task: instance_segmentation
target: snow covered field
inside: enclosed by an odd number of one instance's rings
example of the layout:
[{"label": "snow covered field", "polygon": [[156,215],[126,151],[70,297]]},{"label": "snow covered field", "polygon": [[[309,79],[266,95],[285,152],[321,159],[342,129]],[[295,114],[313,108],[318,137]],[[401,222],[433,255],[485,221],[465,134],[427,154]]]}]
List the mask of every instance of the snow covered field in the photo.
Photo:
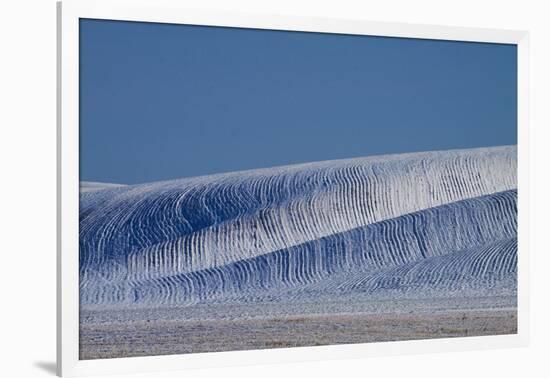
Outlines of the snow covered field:
[{"label": "snow covered field", "polygon": [[[517,154],[515,145],[499,147],[404,154],[310,163],[126,186],[87,183],[81,187],[80,236],[81,358],[90,358],[322,344],[507,333],[515,332],[517,252]],[[228,332],[223,342],[205,344],[204,334],[232,321],[251,331],[248,342],[238,341],[239,332]],[[311,338],[311,326],[320,323],[337,325],[338,332]],[[177,334],[170,343],[160,348],[156,330],[163,324]],[[297,343],[275,342],[277,332],[303,332]],[[133,352],[123,340],[134,335],[143,342]],[[421,327],[441,321],[446,332]],[[115,327],[126,329],[126,333],[113,335]],[[197,322],[210,322],[208,327],[197,326]],[[298,328],[292,318],[302,319]],[[396,322],[401,327],[387,327]],[[261,332],[263,326],[273,331]],[[355,321],[344,321],[351,315]],[[424,331],[412,332],[420,326]]]}]

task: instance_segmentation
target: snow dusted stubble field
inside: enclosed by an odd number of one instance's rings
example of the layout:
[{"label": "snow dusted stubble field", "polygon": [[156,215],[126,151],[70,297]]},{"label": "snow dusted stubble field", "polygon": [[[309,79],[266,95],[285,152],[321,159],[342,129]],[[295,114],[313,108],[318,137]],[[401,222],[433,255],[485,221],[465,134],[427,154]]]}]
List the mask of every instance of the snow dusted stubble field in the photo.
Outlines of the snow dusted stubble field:
[{"label": "snow dusted stubble field", "polygon": [[517,267],[517,153],[515,145],[499,147],[392,155],[294,165],[127,186],[82,183],[80,206],[80,358],[84,359],[264,348],[515,333],[517,326],[516,301]]}]

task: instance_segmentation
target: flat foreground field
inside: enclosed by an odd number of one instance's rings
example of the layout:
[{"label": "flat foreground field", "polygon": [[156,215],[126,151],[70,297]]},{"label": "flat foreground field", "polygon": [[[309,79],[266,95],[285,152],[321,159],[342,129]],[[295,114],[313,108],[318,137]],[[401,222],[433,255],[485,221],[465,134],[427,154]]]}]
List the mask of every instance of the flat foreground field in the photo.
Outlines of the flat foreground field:
[{"label": "flat foreground field", "polygon": [[413,313],[389,313],[369,314],[363,313],[308,315],[295,315],[272,317],[256,317],[245,319],[167,319],[151,321],[95,322],[80,325],[80,359],[89,359],[178,354],[206,352],[326,345],[454,337],[511,334],[517,333],[517,309],[499,309],[457,310]]}]

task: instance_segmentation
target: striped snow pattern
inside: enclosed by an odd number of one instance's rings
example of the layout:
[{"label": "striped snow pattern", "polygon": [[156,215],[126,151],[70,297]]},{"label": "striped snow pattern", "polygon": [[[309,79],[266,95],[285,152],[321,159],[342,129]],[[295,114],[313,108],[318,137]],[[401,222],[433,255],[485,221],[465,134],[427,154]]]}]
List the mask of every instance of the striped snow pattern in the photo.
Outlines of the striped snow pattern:
[{"label": "striped snow pattern", "polygon": [[[216,301],[279,300],[323,293],[381,293],[395,286],[399,292],[457,287],[491,287],[499,282],[508,282],[508,288],[514,288],[517,223],[516,146],[394,155],[313,163],[216,175],[82,192],[80,214],[80,258],[81,302],[84,306],[105,305],[174,305]],[[491,278],[476,273],[475,268],[493,264],[487,271]],[[401,280],[389,280],[392,275],[404,275]]]}]

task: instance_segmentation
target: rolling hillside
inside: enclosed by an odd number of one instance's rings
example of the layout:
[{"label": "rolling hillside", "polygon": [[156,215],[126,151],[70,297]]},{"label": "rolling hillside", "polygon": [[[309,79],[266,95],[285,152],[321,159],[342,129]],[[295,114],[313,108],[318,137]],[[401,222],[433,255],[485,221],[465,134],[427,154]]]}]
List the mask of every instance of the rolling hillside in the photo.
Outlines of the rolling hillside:
[{"label": "rolling hillside", "polygon": [[81,190],[80,219],[80,306],[89,309],[107,308],[162,307],[241,303],[304,303],[328,299],[372,301],[394,299],[515,296],[516,284],[517,235],[516,146],[391,155],[311,163],[126,186],[94,186]]}]

